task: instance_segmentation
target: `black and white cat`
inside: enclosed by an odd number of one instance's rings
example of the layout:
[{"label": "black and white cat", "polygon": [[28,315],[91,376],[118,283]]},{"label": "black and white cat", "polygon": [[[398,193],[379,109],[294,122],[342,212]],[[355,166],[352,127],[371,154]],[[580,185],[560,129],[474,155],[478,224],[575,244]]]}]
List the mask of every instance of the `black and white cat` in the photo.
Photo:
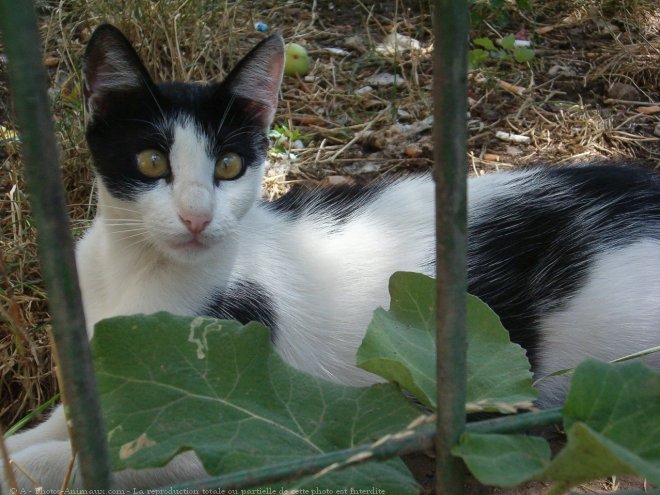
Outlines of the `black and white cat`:
[{"label": "black and white cat", "polygon": [[[98,215],[77,248],[77,259],[90,338],[96,321],[117,315],[166,311],[182,315],[201,315],[260,321],[271,327],[274,347],[293,366],[341,384],[369,385],[379,378],[355,367],[355,354],[375,307],[388,304],[387,281],[392,272],[403,270],[434,274],[434,186],[429,176],[406,178],[369,187],[348,187],[311,191],[297,190],[270,204],[258,201],[268,143],[267,132],[274,116],[283,69],[283,43],[279,36],[269,37],[252,50],[221,84],[155,84],[128,41],[114,28],[105,24],[94,33],[84,57],[85,90],[90,119],[87,136],[98,178]],[[588,356],[608,360],[660,344],[660,176],[634,169],[592,166],[579,168],[527,170],[479,177],[469,180],[469,289],[499,312],[514,341],[526,347],[538,377],[574,365]],[[47,422],[7,440],[13,459],[45,489],[58,488],[71,455],[63,412],[59,407]],[[167,468],[115,473],[118,488],[154,487],[205,475],[194,454],[181,454]],[[563,380],[540,382],[541,406],[558,404],[566,391]],[[19,485],[29,489],[34,485],[18,471]],[[647,359],[657,367],[658,358]]]}]

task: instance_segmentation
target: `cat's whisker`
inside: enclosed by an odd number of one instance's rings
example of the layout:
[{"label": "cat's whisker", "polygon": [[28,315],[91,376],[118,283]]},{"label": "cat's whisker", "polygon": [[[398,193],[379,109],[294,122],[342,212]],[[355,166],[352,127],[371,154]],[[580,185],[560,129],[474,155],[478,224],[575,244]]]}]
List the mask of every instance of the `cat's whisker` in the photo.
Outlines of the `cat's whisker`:
[{"label": "cat's whisker", "polygon": [[109,208],[113,209],[126,211],[134,213],[139,213],[139,211],[135,209],[131,209],[129,208],[116,206],[114,205],[105,204],[104,203],[103,208]]},{"label": "cat's whisker", "polygon": [[218,135],[222,131],[226,118],[235,100],[235,95],[236,94],[232,93],[228,104],[223,114],[217,130]]},{"label": "cat's whisker", "polygon": [[137,122],[146,124],[152,127],[155,131],[154,135],[162,138],[167,143],[168,139],[166,132],[163,127],[165,126],[165,122],[157,123],[142,119],[132,118],[126,120],[133,122]]},{"label": "cat's whisker", "polygon": [[140,239],[137,241],[132,243],[125,247],[125,249],[129,249],[140,245],[141,244],[148,245],[146,246],[150,245],[150,243],[149,238],[142,238],[144,239]]},{"label": "cat's whisker", "polygon": [[118,228],[145,228],[144,224],[140,222],[137,222],[133,223],[105,223],[104,225],[114,231]]},{"label": "cat's whisker", "polygon": [[235,133],[231,133],[233,134],[227,136],[224,141],[225,146],[229,146],[233,144],[238,140],[237,138],[244,136],[249,136],[253,135],[253,133],[245,132],[237,132]]},{"label": "cat's whisker", "polygon": [[121,237],[120,240],[123,241],[127,241],[134,238],[148,235],[148,232],[146,231],[142,231],[144,232],[140,232],[133,234]]},{"label": "cat's whisker", "polygon": [[109,231],[113,234],[122,234],[134,232],[142,233],[146,233],[147,231],[143,228],[134,228],[136,229],[131,229],[113,230]]},{"label": "cat's whisker", "polygon": [[103,223],[107,225],[109,224],[116,223],[120,224],[143,223],[143,220],[138,218],[123,218],[119,217],[107,218],[103,217]]},{"label": "cat's whisker", "polygon": [[261,135],[262,129],[257,127],[251,128],[243,128],[235,130],[226,135],[224,138],[227,141],[239,136],[255,134],[257,135]]},{"label": "cat's whisker", "polygon": [[104,224],[108,229],[110,231],[114,232],[120,229],[141,229],[146,230],[145,225],[141,223],[118,223],[114,224]]},{"label": "cat's whisker", "polygon": [[143,221],[139,219],[125,219],[117,218],[107,219],[100,217],[92,219],[76,219],[72,220],[72,224],[89,224],[99,220],[105,225],[111,227],[115,226],[130,225],[143,225]]},{"label": "cat's whisker", "polygon": [[103,219],[104,223],[113,222],[142,222],[141,218],[137,216],[114,216],[110,217],[104,216]]},{"label": "cat's whisker", "polygon": [[143,82],[150,95],[155,103],[163,119],[163,121],[167,121],[167,119],[165,113],[162,108],[158,99],[151,89],[151,85],[149,81],[144,77],[145,76],[141,74],[139,75]]}]

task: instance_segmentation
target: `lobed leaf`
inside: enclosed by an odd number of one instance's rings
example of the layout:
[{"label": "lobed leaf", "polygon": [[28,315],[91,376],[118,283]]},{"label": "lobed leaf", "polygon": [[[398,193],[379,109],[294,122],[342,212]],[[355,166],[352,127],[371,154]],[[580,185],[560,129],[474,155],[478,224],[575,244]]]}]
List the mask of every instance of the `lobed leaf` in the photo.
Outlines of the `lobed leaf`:
[{"label": "lobed leaf", "polygon": [[[432,408],[437,408],[435,369],[436,332],[435,327],[435,280],[422,274],[398,272],[391,277],[389,286],[391,301],[389,312],[379,307],[375,312],[362,344],[358,351],[358,366],[399,384],[424,404]],[[508,332],[503,328],[497,315],[484,303],[475,297],[468,295],[467,308],[467,386],[468,412],[483,411],[511,412],[518,406],[529,406],[537,394],[532,385],[532,374],[523,349],[509,340]]]},{"label": "lobed leaf", "polygon": [[[255,466],[296,459],[303,456],[345,448],[377,440],[386,434],[404,429],[420,413],[392,384],[382,384],[365,388],[347,387],[333,384],[291,368],[272,350],[268,329],[254,322],[244,326],[234,322],[159,314],[149,316],[121,317],[103,321],[97,325],[92,346],[114,470],[162,466],[183,450],[194,450],[209,474],[218,475]],[[416,493],[418,486],[399,458],[383,463],[370,463],[329,474],[313,481],[299,482],[295,486],[365,488],[378,487],[391,493]]]},{"label": "lobed leaf", "polygon": [[477,46],[479,46],[487,50],[496,50],[496,48],[493,42],[488,38],[477,38],[473,40],[473,44]]},{"label": "lobed leaf", "polygon": [[534,58],[535,54],[534,50],[530,48],[526,47],[516,47],[513,51],[513,56],[516,62],[521,63],[529,62]]},{"label": "lobed leaf", "polygon": [[631,474],[641,476],[656,485],[660,484],[660,373],[639,363],[609,364],[588,360],[576,368],[564,409],[564,424],[567,431],[567,443],[551,462],[550,455],[544,440],[517,436],[495,435],[464,435],[459,446],[453,449],[453,453],[461,457],[473,473],[482,483],[508,487],[532,479],[554,480],[563,488],[569,488],[582,482],[606,476]]},{"label": "lobed leaf", "polygon": [[501,41],[502,47],[507,50],[511,51],[514,49],[515,45],[515,35],[512,34],[502,38]]},{"label": "lobed leaf", "polygon": [[460,444],[452,449],[452,454],[462,458],[473,475],[482,483],[505,487],[513,487],[541,473],[546,469],[550,462],[551,453],[549,445],[544,439],[525,435],[510,435],[466,433],[461,437]]},{"label": "lobed leaf", "polygon": [[620,474],[637,474],[660,486],[660,373],[638,362],[611,364],[590,360],[578,366],[575,371],[564,407],[564,423],[568,438],[566,448],[559,453],[544,476],[556,479],[560,473],[568,481],[575,483],[601,476]]}]

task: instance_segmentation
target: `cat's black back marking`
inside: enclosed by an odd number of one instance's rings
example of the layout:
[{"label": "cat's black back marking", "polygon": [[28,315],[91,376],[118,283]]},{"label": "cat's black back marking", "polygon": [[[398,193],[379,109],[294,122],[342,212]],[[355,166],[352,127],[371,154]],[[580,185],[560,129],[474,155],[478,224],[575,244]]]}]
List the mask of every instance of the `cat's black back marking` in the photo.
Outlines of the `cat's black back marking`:
[{"label": "cat's black back marking", "polygon": [[246,324],[251,321],[258,321],[271,329],[271,341],[275,339],[274,329],[276,321],[273,298],[264,287],[254,281],[242,280],[231,283],[225,288],[215,293],[212,302],[201,311],[201,315],[222,319],[238,320],[241,324]]},{"label": "cat's black back marking", "polygon": [[375,199],[383,191],[383,186],[377,184],[368,186],[356,185],[347,185],[324,188],[309,189],[303,186],[297,186],[291,189],[287,194],[268,204],[268,208],[275,211],[286,213],[289,219],[296,220],[305,215],[328,218],[339,225],[344,223],[363,207]]},{"label": "cat's black back marking", "polygon": [[468,290],[488,303],[501,318],[513,341],[525,347],[534,366],[540,338],[536,325],[541,316],[564,305],[582,286],[595,256],[606,248],[621,247],[645,237],[660,239],[660,177],[640,170],[608,166],[548,170],[538,179],[544,183],[542,187],[534,186],[531,181],[538,180],[532,176],[521,177],[508,187],[527,191],[522,197],[514,193],[488,202],[483,213],[470,219],[468,235],[469,285]]}]

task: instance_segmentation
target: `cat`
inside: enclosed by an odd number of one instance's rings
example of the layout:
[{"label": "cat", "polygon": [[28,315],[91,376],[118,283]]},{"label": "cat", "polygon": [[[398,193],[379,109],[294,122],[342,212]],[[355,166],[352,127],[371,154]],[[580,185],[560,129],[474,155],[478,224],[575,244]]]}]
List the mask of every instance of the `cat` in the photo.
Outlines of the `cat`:
[{"label": "cat", "polygon": [[[102,25],[93,33],[84,56],[84,89],[90,120],[86,134],[98,180],[97,218],[77,246],[76,256],[90,339],[99,320],[118,315],[161,311],[263,322],[271,328],[274,348],[292,366],[338,383],[364,387],[380,379],[355,367],[355,355],[375,307],[388,305],[387,278],[395,271],[413,271],[435,275],[434,184],[429,175],[401,178],[364,187],[352,186],[312,190],[296,189],[272,203],[258,200],[268,145],[267,133],[275,115],[284,62],[283,40],[277,34],[265,39],[244,57],[222,83],[205,85],[175,83],[155,84],[128,40],[114,26]],[[514,340],[526,348],[537,377],[574,365],[588,356],[608,360],[657,345],[660,340],[660,176],[632,168],[594,165],[564,168],[536,168],[469,179],[469,290],[494,307]],[[13,459],[46,489],[58,489],[71,453],[61,406],[42,425],[7,439]],[[206,476],[194,453],[182,453],[164,468],[114,473],[117,488],[155,487]],[[539,382],[541,407],[559,404],[565,393],[565,379],[550,379]],[[33,484],[17,471],[19,486],[32,490]],[[658,367],[658,358],[650,357],[647,362]]]}]

